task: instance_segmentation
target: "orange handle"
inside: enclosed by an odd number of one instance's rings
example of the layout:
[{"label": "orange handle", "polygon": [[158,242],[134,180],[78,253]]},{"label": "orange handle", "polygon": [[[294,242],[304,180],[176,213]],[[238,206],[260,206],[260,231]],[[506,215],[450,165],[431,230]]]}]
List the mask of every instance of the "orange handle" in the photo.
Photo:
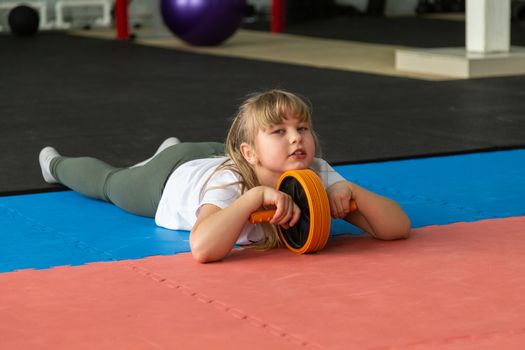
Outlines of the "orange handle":
[{"label": "orange handle", "polygon": [[249,222],[253,224],[256,224],[264,222],[269,222],[272,218],[274,215],[276,211],[275,209],[270,209],[272,210],[263,210],[252,213],[249,218]]},{"label": "orange handle", "polygon": [[355,201],[356,200],[351,199],[353,200],[350,200],[350,212],[356,211],[357,209],[357,205]]},{"label": "orange handle", "polygon": [[[272,218],[274,215],[276,211],[275,209],[271,209],[269,210],[263,210],[252,213],[249,218],[249,222],[253,224],[256,224],[264,222],[269,222]],[[354,199],[350,200],[350,212],[356,211],[357,209],[357,205]]]}]

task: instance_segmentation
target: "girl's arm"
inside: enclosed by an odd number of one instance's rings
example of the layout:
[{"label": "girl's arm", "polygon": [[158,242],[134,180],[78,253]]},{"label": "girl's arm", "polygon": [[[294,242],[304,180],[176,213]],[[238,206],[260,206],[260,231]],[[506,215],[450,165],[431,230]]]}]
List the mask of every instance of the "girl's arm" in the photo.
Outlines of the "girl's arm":
[{"label": "girl's arm", "polygon": [[219,261],[229,254],[251,214],[263,206],[276,206],[276,212],[270,223],[281,225],[285,227],[293,226],[299,219],[300,211],[289,195],[266,186],[258,186],[247,191],[229,206],[223,209],[211,204],[205,204],[200,208],[196,222],[190,234],[190,245],[193,257],[201,263]]},{"label": "girl's arm", "polygon": [[[411,225],[408,217],[396,202],[367,190],[353,183],[345,181],[341,181],[334,184],[327,189],[329,198],[332,216],[335,218],[342,218],[351,223],[359,227],[374,237],[379,239],[388,240],[407,238],[409,234]],[[349,200],[353,198],[356,202],[358,210],[353,212],[349,212]]]}]

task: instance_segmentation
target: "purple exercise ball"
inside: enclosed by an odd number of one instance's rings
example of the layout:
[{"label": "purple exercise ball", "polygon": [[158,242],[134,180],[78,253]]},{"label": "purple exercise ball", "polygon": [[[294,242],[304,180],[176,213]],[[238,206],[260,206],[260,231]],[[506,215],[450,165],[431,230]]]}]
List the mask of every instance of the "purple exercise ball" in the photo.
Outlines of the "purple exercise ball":
[{"label": "purple exercise ball", "polygon": [[205,46],[217,45],[229,38],[238,28],[245,14],[246,4],[246,0],[161,0],[161,11],[164,22],[171,31],[177,36],[186,42],[192,45]]}]

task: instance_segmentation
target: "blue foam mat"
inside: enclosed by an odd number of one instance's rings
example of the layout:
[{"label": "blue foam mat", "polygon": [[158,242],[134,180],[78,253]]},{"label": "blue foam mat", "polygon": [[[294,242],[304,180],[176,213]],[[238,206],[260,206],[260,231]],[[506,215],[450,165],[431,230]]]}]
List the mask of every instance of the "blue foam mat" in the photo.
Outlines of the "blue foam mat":
[{"label": "blue foam mat", "polygon": [[70,191],[7,197],[0,198],[0,229],[1,233],[0,260],[0,272],[26,268],[42,268],[61,265],[76,265],[96,261],[105,261],[140,258],[147,256],[172,254],[189,250],[189,232],[168,230],[156,226],[153,219],[131,215],[110,204],[89,199]]},{"label": "blue foam mat", "polygon": [[[395,200],[402,205],[411,219],[414,227],[421,227],[435,224],[440,225],[456,222],[469,222],[483,219],[521,216],[525,214],[525,150],[502,151],[387,162],[340,166],[336,169],[349,180],[357,183],[370,190],[384,195]],[[336,233],[352,229],[338,221],[333,228]]]},{"label": "blue foam mat", "polygon": [[[77,265],[89,262],[131,259],[189,251],[188,232],[167,230],[155,226],[153,219],[131,215],[107,203],[88,199],[72,192],[56,192],[43,194],[0,197],[0,272],[4,272],[27,268],[44,268],[61,265]],[[347,178],[373,191],[387,196],[399,202],[411,218],[414,227],[484,219],[525,215],[525,150],[508,151],[356,165],[337,166],[337,170]],[[358,229],[338,219],[333,223],[332,234],[361,233]]]}]

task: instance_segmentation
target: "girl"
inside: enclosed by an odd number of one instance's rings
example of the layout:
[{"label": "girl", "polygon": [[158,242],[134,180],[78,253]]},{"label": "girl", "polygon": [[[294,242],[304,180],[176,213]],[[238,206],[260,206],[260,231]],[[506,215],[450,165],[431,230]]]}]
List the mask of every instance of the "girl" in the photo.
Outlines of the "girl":
[{"label": "girl", "polygon": [[[330,167],[326,161],[314,156],[319,153],[318,141],[312,127],[309,107],[301,98],[284,90],[271,90],[250,96],[240,107],[228,133],[225,145],[218,143],[180,143],[175,137],[164,141],[152,158],[129,168],[115,168],[99,160],[88,157],[72,158],[60,156],[53,147],[46,147],[40,153],[39,159],[44,179],[49,183],[59,182],[72,189],[90,197],[110,202],[134,214],[154,217],[157,225],[171,229],[190,230],[190,244],[193,257],[200,262],[218,261],[227,256],[235,244],[252,246],[268,249],[281,245],[274,224],[287,228],[297,224],[301,212],[289,195],[275,189],[280,176],[284,171],[310,168],[318,174],[326,187],[332,216],[345,219],[376,238],[387,240],[408,237],[411,223],[401,208],[393,201],[347,181]],[[262,207],[276,207],[276,212],[269,224],[248,224],[249,215]],[[349,209],[350,199],[354,199],[359,209],[352,213]]]}]

